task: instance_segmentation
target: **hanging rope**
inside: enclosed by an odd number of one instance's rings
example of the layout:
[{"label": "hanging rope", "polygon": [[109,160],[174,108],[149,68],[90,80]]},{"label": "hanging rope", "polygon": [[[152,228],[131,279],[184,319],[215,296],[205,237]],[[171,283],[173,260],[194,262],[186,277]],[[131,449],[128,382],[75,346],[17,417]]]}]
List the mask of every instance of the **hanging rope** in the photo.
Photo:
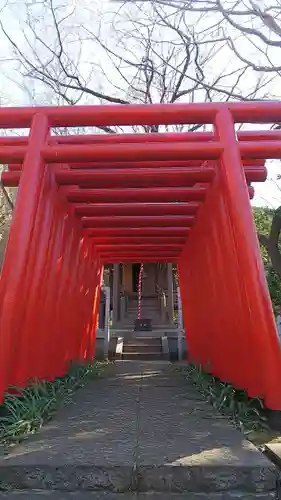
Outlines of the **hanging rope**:
[{"label": "hanging rope", "polygon": [[141,306],[142,290],[143,272],[143,264],[141,264],[139,273],[138,288],[138,312],[137,319],[140,320],[141,316]]}]

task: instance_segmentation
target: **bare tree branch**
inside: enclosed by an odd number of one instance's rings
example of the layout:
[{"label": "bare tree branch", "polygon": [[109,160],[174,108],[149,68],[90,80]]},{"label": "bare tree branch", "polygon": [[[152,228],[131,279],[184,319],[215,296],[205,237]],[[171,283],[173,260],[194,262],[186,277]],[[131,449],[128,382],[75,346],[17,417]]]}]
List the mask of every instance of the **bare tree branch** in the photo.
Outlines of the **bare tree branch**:
[{"label": "bare tree branch", "polygon": [[14,204],[5,188],[3,184],[2,180],[0,180],[0,188],[3,194],[5,200],[7,204],[7,205],[12,212],[14,209]]}]

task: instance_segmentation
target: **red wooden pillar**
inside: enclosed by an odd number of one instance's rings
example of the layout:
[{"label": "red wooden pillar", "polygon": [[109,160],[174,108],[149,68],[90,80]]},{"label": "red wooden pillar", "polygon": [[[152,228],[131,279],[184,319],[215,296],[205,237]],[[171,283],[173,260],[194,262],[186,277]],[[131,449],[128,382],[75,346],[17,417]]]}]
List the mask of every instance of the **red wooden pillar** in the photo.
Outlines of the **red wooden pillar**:
[{"label": "red wooden pillar", "polygon": [[216,131],[225,146],[223,156],[216,169],[216,177],[199,212],[195,223],[180,259],[180,284],[183,290],[182,297],[184,318],[191,359],[204,366],[215,375],[239,388],[244,388],[251,397],[259,396],[263,397],[267,406],[273,409],[281,409],[281,391],[279,382],[281,375],[281,353],[254,225],[246,184],[234,131],[234,126],[230,113],[225,109],[218,114],[216,122]]},{"label": "red wooden pillar", "polygon": [[239,386],[243,385],[244,377],[242,367],[238,371],[236,364],[229,360],[240,358],[240,366],[245,366],[245,350],[241,351],[240,347],[241,323],[241,315],[244,305],[241,297],[237,258],[232,239],[232,229],[230,217],[220,189],[221,185],[220,175],[218,169],[216,178],[209,190],[205,203],[201,208],[196,222],[181,256],[179,265],[180,273],[180,284],[182,291],[182,300],[188,347],[191,360],[200,364],[206,369],[227,382],[231,382]]},{"label": "red wooden pillar", "polygon": [[[241,330],[240,313],[244,306],[240,291],[240,284],[238,276],[238,267],[236,251],[232,239],[232,227],[227,205],[222,195],[220,173],[218,168],[217,177],[209,197],[205,211],[206,219],[205,225],[209,225],[209,233],[207,237],[207,245],[209,253],[208,267],[211,287],[208,296],[208,318],[206,318],[206,329],[210,318],[213,330],[210,348],[212,352],[213,363],[218,376],[226,381],[230,381],[240,387],[243,379],[241,370],[237,370],[236,364],[228,360],[240,359],[241,366],[245,364],[248,354],[247,348],[242,353],[240,349],[241,341]],[[223,356],[217,346],[218,345],[223,346]]]},{"label": "red wooden pillar", "polygon": [[57,330],[59,336],[61,336],[62,346],[62,356],[65,370],[67,370],[72,359],[71,344],[71,336],[73,333],[72,326],[75,309],[73,297],[74,292],[73,285],[73,276],[75,276],[74,260],[77,252],[77,246],[75,238],[75,233],[76,229],[75,222],[75,218],[72,213],[71,208],[66,215],[65,237],[63,245],[62,268],[63,266],[60,287],[60,300],[57,309],[57,317],[58,321]]},{"label": "red wooden pillar", "polygon": [[68,331],[68,359],[74,361],[78,361],[77,346],[78,326],[79,318],[78,302],[79,280],[78,282],[80,270],[79,266],[80,258],[81,232],[78,218],[73,217],[73,234],[71,246],[69,277],[68,307],[68,313],[66,330]]},{"label": "red wooden pillar", "polygon": [[62,354],[63,342],[63,338],[66,332],[58,331],[57,326],[57,319],[60,296],[60,283],[62,268],[62,262],[65,227],[65,206],[64,201],[57,192],[54,201],[54,215],[51,235],[49,244],[51,248],[50,255],[50,262],[48,282],[46,289],[46,295],[41,318],[41,327],[43,335],[42,347],[45,353],[44,372],[42,372],[42,377],[53,378],[58,376],[62,376],[65,372],[65,368]]},{"label": "red wooden pillar", "polygon": [[91,239],[84,237],[83,242],[82,251],[81,255],[82,259],[81,284],[79,288],[80,292],[79,300],[81,304],[81,312],[79,320],[79,326],[80,330],[78,344],[79,342],[79,360],[92,360],[94,354],[96,330],[98,321],[100,294],[100,290],[102,278],[102,268],[92,243]]},{"label": "red wooden pillar", "polygon": [[[34,232],[30,248],[30,252],[29,265],[34,272],[26,284],[23,294],[26,298],[25,307],[25,312],[22,323],[21,336],[17,345],[14,349],[14,355],[17,360],[20,355],[23,361],[20,364],[16,363],[13,375],[15,385],[25,385],[29,379],[33,379],[39,376],[38,367],[40,371],[45,362],[45,351],[42,350],[43,335],[42,326],[40,322],[42,311],[42,303],[45,299],[47,293],[48,279],[50,272],[48,268],[48,259],[50,251],[49,241],[53,218],[54,197],[57,189],[52,178],[51,166],[45,170],[35,223]],[[49,332],[49,342],[51,337]]]},{"label": "red wooden pillar", "polygon": [[87,349],[88,338],[89,328],[88,323],[90,320],[89,312],[90,288],[91,287],[90,278],[92,274],[91,264],[89,239],[83,236],[83,243],[81,249],[81,259],[80,263],[81,269],[79,292],[80,313],[79,326],[79,337],[78,341],[79,345],[79,357],[80,361],[85,359],[85,353]]},{"label": "red wooden pillar", "polygon": [[86,287],[84,293],[84,304],[83,308],[84,316],[84,321],[83,334],[81,346],[81,359],[88,359],[87,356],[89,348],[90,338],[90,334],[92,326],[92,321],[91,312],[93,297],[93,288],[95,281],[95,277],[96,263],[94,260],[92,252],[92,245],[89,239],[87,237],[86,242],[88,251],[87,256],[86,270],[85,277],[85,283]]},{"label": "red wooden pillar", "polygon": [[92,278],[92,298],[90,314],[91,314],[91,327],[89,333],[89,341],[87,355],[87,360],[92,360],[94,356],[95,352],[96,331],[98,327],[98,318],[100,306],[100,297],[101,289],[103,274],[103,267],[100,262],[98,257],[93,250],[94,256],[94,274]]},{"label": "red wooden pillar", "polygon": [[69,341],[69,332],[66,327],[65,320],[65,315],[69,313],[69,309],[66,309],[67,303],[67,297],[68,275],[70,263],[70,256],[72,240],[71,228],[73,223],[73,216],[68,212],[66,203],[58,192],[59,216],[62,232],[57,254],[53,269],[55,273],[54,279],[56,284],[56,290],[53,296],[54,300],[52,317],[53,333],[53,359],[56,359],[57,366],[56,371],[57,376],[63,375],[68,370],[67,355],[67,344]]},{"label": "red wooden pillar", "polygon": [[83,296],[85,284],[84,282],[86,269],[85,268],[85,257],[86,245],[85,236],[82,236],[81,230],[82,229],[78,228],[78,239],[77,237],[78,245],[77,251],[78,253],[77,272],[75,288],[75,313],[73,317],[73,323],[75,326],[74,339],[74,357],[77,361],[81,360],[81,346],[83,342],[84,323],[83,304]]},{"label": "red wooden pillar", "polygon": [[[28,147],[24,162],[22,175],[8,240],[5,258],[2,270],[0,286],[1,305],[0,326],[0,400],[2,400],[4,391],[13,380],[8,378],[16,366],[11,366],[11,347],[13,343],[17,343],[26,300],[22,295],[22,291],[26,279],[33,271],[28,265],[30,247],[32,240],[35,220],[44,172],[44,164],[40,152],[45,143],[48,132],[48,122],[45,116],[39,113],[34,116],[31,126]],[[21,363],[22,359],[20,353],[16,363]],[[34,335],[33,342],[38,341]]]},{"label": "red wooden pillar", "polygon": [[[251,380],[245,368],[245,386],[252,395],[264,395],[266,404],[273,409],[281,409],[281,388],[279,382],[281,375],[281,351],[264,271],[247,191],[247,187],[235,134],[232,117],[227,108],[223,108],[216,116],[215,124],[216,134],[225,147],[220,166],[222,191],[228,209],[232,227],[232,236],[237,256],[238,268],[240,275],[240,288],[244,303],[243,311],[245,328],[243,335],[248,341],[251,346],[251,353],[247,361],[250,374],[253,369],[256,373],[256,380]],[[244,349],[242,344],[239,349]]]}]

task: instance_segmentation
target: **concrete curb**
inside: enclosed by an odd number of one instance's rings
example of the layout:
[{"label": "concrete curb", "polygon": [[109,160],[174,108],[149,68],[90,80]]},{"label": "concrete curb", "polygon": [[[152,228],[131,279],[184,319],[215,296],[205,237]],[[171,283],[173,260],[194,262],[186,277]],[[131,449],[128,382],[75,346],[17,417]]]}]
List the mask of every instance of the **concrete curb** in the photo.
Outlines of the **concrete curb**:
[{"label": "concrete curb", "polygon": [[167,494],[150,492],[138,494],[133,492],[127,493],[89,492],[73,492],[73,493],[53,491],[18,491],[16,492],[0,493],[0,499],[7,500],[58,500],[273,500],[276,498],[274,493],[266,494],[245,494],[244,492],[228,493],[187,493],[175,494],[171,493]]}]

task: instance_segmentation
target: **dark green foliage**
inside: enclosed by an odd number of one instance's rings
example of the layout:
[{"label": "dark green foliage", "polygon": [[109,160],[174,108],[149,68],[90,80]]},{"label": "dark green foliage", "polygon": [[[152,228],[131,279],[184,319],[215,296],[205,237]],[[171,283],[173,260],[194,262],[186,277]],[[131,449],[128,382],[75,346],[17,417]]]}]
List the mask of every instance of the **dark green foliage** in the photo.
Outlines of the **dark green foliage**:
[{"label": "dark green foliage", "polygon": [[281,313],[281,281],[279,275],[278,275],[271,266],[266,273],[267,281],[271,298],[274,311],[276,315]]},{"label": "dark green foliage", "polygon": [[[266,207],[253,207],[253,214],[256,227],[257,233],[267,236],[269,235],[271,226],[272,218],[275,211]],[[264,246],[261,245],[261,252],[263,260],[265,267],[270,266],[270,259],[268,255],[267,251]]]},{"label": "dark green foliage", "polygon": [[[266,249],[263,245],[260,245],[262,258],[264,265],[270,294],[275,314],[280,314],[281,310],[281,280],[279,276],[272,267],[271,262]],[[275,211],[266,207],[253,207],[253,213],[257,232],[266,236],[270,234],[271,223],[274,212]]]},{"label": "dark green foliage", "polygon": [[190,364],[185,367],[180,369],[187,378],[191,380],[199,391],[217,410],[231,419],[234,424],[246,434],[256,431],[261,431],[268,430],[268,426],[266,414],[262,399],[258,398],[249,398],[247,394],[244,390],[235,389],[231,384],[223,382],[194,364]]},{"label": "dark green foliage", "polygon": [[16,389],[15,394],[7,394],[4,403],[0,408],[0,442],[7,444],[19,441],[28,434],[36,432],[46,422],[51,419],[58,409],[60,407],[70,402],[75,391],[79,388],[84,386],[87,381],[101,376],[102,371],[107,363],[88,363],[90,364],[72,366],[70,370],[66,376],[59,378],[52,382],[42,380],[33,382],[26,388]]}]

